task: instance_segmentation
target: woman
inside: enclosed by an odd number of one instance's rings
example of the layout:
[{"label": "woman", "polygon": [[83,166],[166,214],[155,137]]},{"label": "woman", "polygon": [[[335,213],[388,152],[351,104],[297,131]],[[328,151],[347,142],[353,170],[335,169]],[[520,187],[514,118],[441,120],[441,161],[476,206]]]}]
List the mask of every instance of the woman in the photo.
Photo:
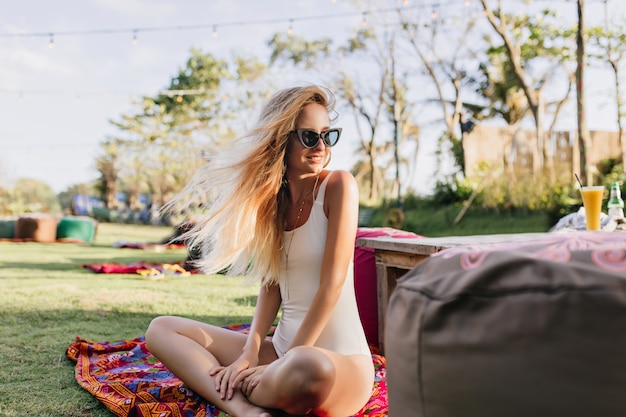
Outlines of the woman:
[{"label": "woman", "polygon": [[[329,113],[334,104],[331,92],[317,85],[284,89],[272,97],[262,110],[257,126],[243,141],[212,160],[190,183],[173,204],[184,207],[198,206],[197,195],[212,195],[207,210],[189,234],[192,244],[202,242],[207,252],[200,265],[209,274],[228,267],[232,274],[245,274],[262,282],[249,335],[178,317],[159,317],[153,320],[146,333],[146,341],[151,352],[194,391],[232,416],[270,416],[273,409],[293,415],[348,416],[357,413],[368,400],[372,391],[374,372],[370,353],[359,317],[354,293],[352,260],[358,213],[358,192],[355,180],[349,172],[324,170],[331,157],[331,147],[337,143],[342,129],[330,127]],[[282,315],[272,340],[265,337],[282,305]]]}]

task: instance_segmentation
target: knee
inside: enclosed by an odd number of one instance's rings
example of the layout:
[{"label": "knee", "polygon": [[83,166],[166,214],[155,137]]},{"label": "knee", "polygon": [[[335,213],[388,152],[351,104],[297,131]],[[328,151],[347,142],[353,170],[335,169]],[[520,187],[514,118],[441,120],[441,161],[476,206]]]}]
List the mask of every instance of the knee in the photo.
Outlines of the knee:
[{"label": "knee", "polygon": [[287,406],[285,410],[291,412],[298,411],[300,412],[316,408],[326,399],[334,383],[336,371],[334,364],[330,358],[323,352],[318,349],[307,347],[297,347],[293,349],[284,357],[285,361],[283,370],[285,379],[284,382],[290,393]]},{"label": "knee", "polygon": [[334,365],[328,356],[318,349],[307,347],[296,347],[289,351],[288,355],[285,356],[285,370],[289,377],[291,377],[296,385],[301,381],[309,382],[322,381],[328,381],[333,379],[335,371]]},{"label": "knee", "polygon": [[172,317],[168,316],[160,316],[153,319],[146,330],[145,335],[146,345],[150,351],[151,346],[154,347],[154,345],[158,344],[158,340],[168,333],[168,331],[172,330]]}]

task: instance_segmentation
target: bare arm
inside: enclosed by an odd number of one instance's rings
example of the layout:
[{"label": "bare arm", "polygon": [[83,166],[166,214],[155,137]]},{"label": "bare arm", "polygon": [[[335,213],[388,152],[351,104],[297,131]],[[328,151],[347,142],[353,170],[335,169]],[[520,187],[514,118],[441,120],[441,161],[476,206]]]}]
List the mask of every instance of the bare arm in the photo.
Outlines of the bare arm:
[{"label": "bare arm", "polygon": [[211,375],[215,377],[215,389],[220,392],[221,398],[232,399],[236,388],[245,376],[242,372],[255,367],[259,364],[259,355],[261,348],[261,343],[266,336],[278,312],[280,305],[281,299],[278,285],[272,285],[260,289],[254,316],[252,322],[250,331],[240,355],[233,363],[227,366],[218,366],[211,371]]},{"label": "bare arm", "polygon": [[267,287],[262,286],[259,292],[254,316],[252,322],[251,327],[243,352],[254,352],[258,355],[262,340],[265,338],[278,313],[280,307],[281,301],[280,293],[278,285],[272,285]]},{"label": "bare arm", "polygon": [[350,173],[343,171],[336,171],[329,180],[326,191],[324,207],[328,220],[328,225],[326,242],[322,264],[319,289],[315,296],[302,324],[289,348],[301,345],[312,346],[318,338],[326,324],[340,296],[346,277],[349,265],[354,253],[354,245],[358,220],[358,189],[355,179]]}]

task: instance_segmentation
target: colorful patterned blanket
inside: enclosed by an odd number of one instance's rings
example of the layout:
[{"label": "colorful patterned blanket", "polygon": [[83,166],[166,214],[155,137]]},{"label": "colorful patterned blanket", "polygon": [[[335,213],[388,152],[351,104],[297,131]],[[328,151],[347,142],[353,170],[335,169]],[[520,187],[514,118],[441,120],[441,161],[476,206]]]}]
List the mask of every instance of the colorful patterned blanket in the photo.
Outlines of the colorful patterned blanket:
[{"label": "colorful patterned blanket", "polygon": [[[77,337],[76,341],[69,346],[66,353],[69,358],[76,362],[75,377],[80,386],[90,393],[105,405],[111,412],[120,417],[134,416],[141,417],[166,416],[177,417],[220,417],[226,415],[190,390],[147,350],[144,338],[114,342],[93,342]],[[370,400],[355,417],[387,417],[387,407],[386,362],[383,356],[373,353],[372,358],[376,371],[376,378]],[[249,329],[249,325],[228,326],[231,330],[246,333]]]}]

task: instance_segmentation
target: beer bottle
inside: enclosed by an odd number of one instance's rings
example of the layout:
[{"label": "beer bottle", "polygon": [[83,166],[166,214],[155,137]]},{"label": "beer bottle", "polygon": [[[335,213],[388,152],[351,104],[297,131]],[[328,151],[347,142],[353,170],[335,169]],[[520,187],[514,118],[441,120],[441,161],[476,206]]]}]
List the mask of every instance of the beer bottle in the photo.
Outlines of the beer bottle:
[{"label": "beer bottle", "polygon": [[619,182],[613,182],[610,189],[610,198],[607,204],[608,212],[609,216],[611,216],[615,219],[624,218],[624,202],[621,196],[621,192]]}]

